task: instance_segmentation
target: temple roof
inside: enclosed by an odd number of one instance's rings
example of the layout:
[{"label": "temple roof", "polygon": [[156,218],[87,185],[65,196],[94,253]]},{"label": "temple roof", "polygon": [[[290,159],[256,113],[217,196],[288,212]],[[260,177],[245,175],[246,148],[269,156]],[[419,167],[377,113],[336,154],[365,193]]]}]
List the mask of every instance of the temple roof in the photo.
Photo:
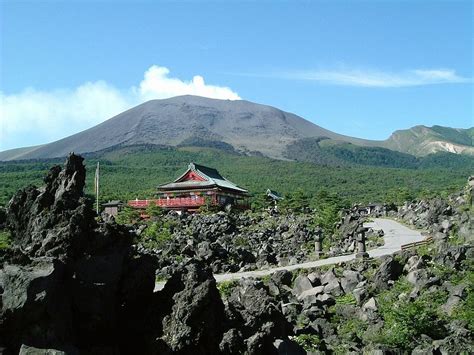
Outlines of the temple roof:
[{"label": "temple roof", "polygon": [[110,201],[100,204],[104,207],[113,207],[123,205],[123,202],[119,200],[114,200]]},{"label": "temple roof", "polygon": [[[223,177],[216,169],[192,163],[190,163],[185,173],[184,173],[172,182],[158,186],[158,190],[190,189],[219,187],[222,188],[237,191],[241,193],[247,193],[248,191],[239,187],[235,184]],[[185,180],[185,179],[191,171],[203,179],[202,181],[192,180]]]},{"label": "temple roof", "polygon": [[284,198],[277,192],[273,190],[267,188],[266,195],[274,200],[283,200]]}]

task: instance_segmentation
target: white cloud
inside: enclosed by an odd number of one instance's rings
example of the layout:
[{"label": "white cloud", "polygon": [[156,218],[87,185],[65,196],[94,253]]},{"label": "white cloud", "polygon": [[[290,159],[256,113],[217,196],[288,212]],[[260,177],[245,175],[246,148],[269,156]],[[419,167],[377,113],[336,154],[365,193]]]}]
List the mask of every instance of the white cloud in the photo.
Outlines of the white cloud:
[{"label": "white cloud", "polygon": [[211,98],[235,100],[240,99],[239,95],[230,88],[206,84],[202,76],[194,76],[191,81],[184,81],[177,78],[169,77],[170,72],[168,68],[154,65],[148,69],[138,87],[133,87],[126,90],[120,90],[103,81],[88,82],[72,90],[41,91],[30,88],[15,94],[7,94],[0,92],[0,150],[18,146],[33,145],[46,142],[31,141],[26,143],[22,137],[31,137],[40,136],[48,141],[58,139],[99,123],[131,107],[151,99],[160,99],[183,95],[197,95]]},{"label": "white cloud", "polygon": [[276,75],[288,79],[307,80],[333,85],[372,87],[402,87],[454,83],[461,83],[472,82],[472,79],[461,77],[454,70],[448,69],[424,69],[410,70],[399,72],[387,72],[371,70],[345,69],[340,70],[316,70],[288,72]]},{"label": "white cloud", "polygon": [[192,80],[188,82],[186,82],[176,78],[168,78],[169,71],[166,67],[152,66],[145,73],[145,78],[140,84],[139,89],[139,93],[142,98],[164,98],[182,95],[197,95],[211,98],[236,100],[240,99],[239,95],[231,90],[230,88],[205,84],[203,76],[194,76]]}]

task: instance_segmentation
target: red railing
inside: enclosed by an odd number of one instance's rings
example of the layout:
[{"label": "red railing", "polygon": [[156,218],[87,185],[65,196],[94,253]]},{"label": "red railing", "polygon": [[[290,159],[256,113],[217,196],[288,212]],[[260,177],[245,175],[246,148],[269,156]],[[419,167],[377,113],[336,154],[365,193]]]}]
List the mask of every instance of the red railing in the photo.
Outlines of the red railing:
[{"label": "red railing", "polygon": [[[132,200],[128,201],[128,205],[135,208],[139,208],[144,209],[148,207],[153,202],[156,206],[163,207],[192,207],[205,205],[206,201],[204,197],[197,196],[195,197],[179,197],[166,199],[166,198],[159,199],[143,200]],[[210,202],[214,204],[214,198]]]}]

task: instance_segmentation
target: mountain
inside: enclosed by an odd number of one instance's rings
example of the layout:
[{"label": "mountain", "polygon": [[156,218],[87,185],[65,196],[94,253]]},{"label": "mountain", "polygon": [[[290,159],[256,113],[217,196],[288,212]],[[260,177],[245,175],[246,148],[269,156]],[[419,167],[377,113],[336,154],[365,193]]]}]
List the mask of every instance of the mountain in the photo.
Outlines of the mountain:
[{"label": "mountain", "polygon": [[384,144],[386,148],[418,156],[423,156],[434,153],[441,152],[460,153],[465,154],[474,155],[474,127],[467,129],[461,129],[438,126],[428,127],[419,125],[406,130],[399,130],[394,132]]},{"label": "mountain", "polygon": [[249,154],[258,153],[275,158],[283,158],[287,146],[300,139],[311,137],[325,137],[361,145],[371,144],[370,141],[340,135],[318,126],[296,115],[268,106],[241,100],[237,101],[212,99],[194,96],[181,96],[168,99],[149,101],[126,111],[92,128],[49,144],[44,145],[24,153],[7,151],[0,153],[0,160],[44,158],[64,156],[73,151],[77,153],[93,152],[118,145],[151,144],[174,146],[183,145],[209,145],[226,143],[239,152]]},{"label": "mountain", "polygon": [[0,152],[0,161],[50,158],[66,156],[69,152],[84,153],[95,152],[109,148],[142,144],[150,144],[162,146],[188,146],[211,147],[247,155],[261,155],[278,159],[303,160],[314,162],[327,162],[334,164],[359,163],[361,155],[366,156],[374,154],[380,157],[374,160],[368,159],[373,165],[382,160],[389,162],[394,159],[408,161],[414,157],[393,154],[393,150],[414,155],[424,155],[436,151],[448,151],[468,153],[472,152],[472,138],[473,130],[459,130],[436,126],[432,128],[424,127],[420,130],[432,133],[419,133],[418,126],[406,131],[396,131],[387,141],[372,141],[341,135],[318,126],[294,114],[283,111],[273,107],[242,100],[233,101],[212,99],[194,96],[181,96],[167,99],[149,101],[128,110],[94,127],[49,144]]}]

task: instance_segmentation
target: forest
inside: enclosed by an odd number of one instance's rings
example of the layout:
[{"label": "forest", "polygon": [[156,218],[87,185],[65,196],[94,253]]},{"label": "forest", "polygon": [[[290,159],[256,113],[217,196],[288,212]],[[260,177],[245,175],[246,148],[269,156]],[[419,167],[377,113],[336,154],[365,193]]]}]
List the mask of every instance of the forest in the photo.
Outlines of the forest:
[{"label": "forest", "polygon": [[[92,195],[94,175],[96,164],[100,161],[100,200],[104,202],[114,199],[124,200],[150,198],[154,196],[157,185],[171,181],[184,172],[190,161],[218,169],[221,174],[238,185],[249,190],[253,204],[258,203],[267,188],[277,191],[291,200],[293,196],[311,202],[326,194],[335,196],[345,204],[374,202],[399,203],[410,199],[430,197],[437,195],[446,195],[464,186],[467,178],[474,170],[474,158],[445,153],[429,156],[419,161],[416,167],[392,167],[357,164],[313,163],[309,162],[276,160],[260,156],[248,156],[213,148],[199,147],[186,147],[172,148],[149,145],[117,147],[96,153],[84,155],[88,173],[87,178],[86,193]],[[44,175],[54,165],[62,165],[64,158],[55,159],[5,162],[0,163],[0,205],[5,205],[17,190],[31,184],[40,185]]]}]

